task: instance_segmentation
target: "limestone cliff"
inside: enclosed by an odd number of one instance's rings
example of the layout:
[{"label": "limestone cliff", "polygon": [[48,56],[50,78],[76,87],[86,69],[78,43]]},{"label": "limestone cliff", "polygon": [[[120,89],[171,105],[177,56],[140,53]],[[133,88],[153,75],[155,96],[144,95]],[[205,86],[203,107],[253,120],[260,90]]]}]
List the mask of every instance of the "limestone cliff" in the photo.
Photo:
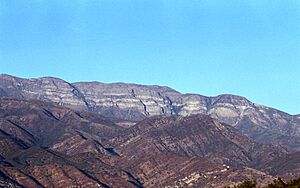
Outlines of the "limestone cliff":
[{"label": "limestone cliff", "polygon": [[35,99],[49,102],[53,102],[79,110],[86,110],[99,113],[105,116],[138,121],[150,116],[161,115],[169,116],[174,115],[186,116],[194,114],[205,114],[210,116],[235,127],[245,134],[259,142],[268,143],[277,143],[292,149],[300,149],[300,120],[299,116],[294,116],[269,107],[253,103],[243,97],[232,95],[221,95],[214,97],[208,97],[196,94],[182,94],[168,87],[139,85],[135,84],[119,83],[108,84],[97,82],[87,82],[69,83],[63,80],[51,77],[31,79],[24,79],[6,75],[0,75],[0,96],[11,97],[25,99]]}]

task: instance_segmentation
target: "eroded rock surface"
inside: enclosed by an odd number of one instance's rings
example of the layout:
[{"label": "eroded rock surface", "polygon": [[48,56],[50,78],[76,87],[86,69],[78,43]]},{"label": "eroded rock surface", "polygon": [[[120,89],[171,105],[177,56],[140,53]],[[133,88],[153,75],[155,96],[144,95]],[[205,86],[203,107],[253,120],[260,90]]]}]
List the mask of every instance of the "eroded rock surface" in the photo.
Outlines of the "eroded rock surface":
[{"label": "eroded rock surface", "polygon": [[154,86],[146,86],[134,84],[118,83],[110,84],[106,84],[98,82],[87,82],[69,83],[60,79],[51,77],[32,79],[23,79],[7,75],[0,75],[0,96],[11,97],[25,99],[34,99],[57,103],[78,110],[95,112],[110,117],[139,121],[148,117],[158,115],[166,115],[164,116],[177,115],[186,116],[194,114],[205,114],[217,119],[220,121],[233,126],[251,138],[262,143],[273,143],[280,144],[290,149],[300,149],[300,120],[299,116],[293,116],[275,109],[253,103],[243,97],[232,95],[222,95],[214,97],[207,97],[195,94],[182,94],[168,87]]},{"label": "eroded rock surface", "polygon": [[[153,116],[139,122],[134,122],[104,117],[95,113],[84,111],[76,111],[56,104],[33,100],[28,100],[0,98],[0,186],[23,187],[122,187],[128,188],[135,187],[219,187],[240,182],[245,179],[254,178],[262,183],[266,183],[275,176],[279,175],[286,178],[300,175],[299,154],[289,152],[280,146],[256,143],[233,127],[220,122],[206,115],[200,114],[186,116]],[[286,174],[282,168],[286,162],[293,165],[288,165]]]}]

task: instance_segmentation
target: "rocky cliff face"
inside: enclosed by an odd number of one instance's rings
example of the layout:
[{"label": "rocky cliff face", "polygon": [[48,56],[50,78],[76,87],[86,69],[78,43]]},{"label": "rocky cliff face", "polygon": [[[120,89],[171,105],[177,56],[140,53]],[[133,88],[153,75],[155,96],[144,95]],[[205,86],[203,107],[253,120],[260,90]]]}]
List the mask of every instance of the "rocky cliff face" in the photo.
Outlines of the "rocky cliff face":
[{"label": "rocky cliff face", "polygon": [[48,77],[49,78],[29,79],[23,79],[6,75],[1,75],[0,78],[0,95],[3,96],[13,97],[21,99],[33,99],[40,100],[48,102],[54,102],[59,104],[81,109],[86,109],[87,104],[86,104],[82,95],[73,85],[62,80],[61,79]]},{"label": "rocky cliff face", "polygon": [[[179,116],[154,116],[137,123],[104,117],[95,113],[77,111],[51,103],[39,101],[2,98],[0,104],[0,185],[5,186],[9,185],[13,187],[73,187],[167,187],[222,187],[251,177],[265,182],[278,174],[272,172],[273,165],[264,165],[266,161],[283,160],[290,156],[285,149],[281,147],[256,143],[231,126],[219,122],[206,115],[192,115],[187,117]],[[297,167],[291,168],[297,176]]]},{"label": "rocky cliff face", "polygon": [[222,95],[214,97],[207,97],[195,94],[182,94],[168,87],[154,86],[147,86],[121,83],[107,84],[96,82],[90,82],[68,83],[60,79],[54,78],[23,79],[5,75],[0,75],[0,96],[5,96],[26,99],[36,99],[56,103],[79,110],[86,110],[99,113],[106,116],[138,121],[150,116],[163,115],[167,116],[174,115],[186,116],[194,114],[205,114],[210,116],[235,127],[245,134],[259,142],[266,143],[278,143],[292,149],[300,149],[300,121],[299,116],[293,116],[275,109],[253,103],[243,97],[232,95]]}]

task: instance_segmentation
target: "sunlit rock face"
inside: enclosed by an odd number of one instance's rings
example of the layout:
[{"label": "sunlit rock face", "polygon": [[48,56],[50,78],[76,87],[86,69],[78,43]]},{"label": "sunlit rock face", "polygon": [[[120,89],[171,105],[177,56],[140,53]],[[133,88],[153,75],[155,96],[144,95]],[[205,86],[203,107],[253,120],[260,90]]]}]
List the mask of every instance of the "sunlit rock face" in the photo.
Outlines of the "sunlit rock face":
[{"label": "sunlit rock face", "polygon": [[69,83],[57,78],[50,77],[33,79],[22,79],[7,75],[0,75],[0,96],[12,97],[24,99],[34,99],[57,103],[78,110],[86,110],[94,112],[110,117],[138,121],[150,116],[163,115],[168,116],[172,115],[187,116],[195,114],[205,114],[235,127],[245,134],[259,142],[268,143],[279,143],[290,148],[296,149],[300,149],[300,120],[299,116],[293,116],[278,110],[255,104],[243,97],[232,95],[221,95],[214,97],[210,97],[194,94],[182,94],[168,87],[139,85],[135,84],[119,83],[108,84],[97,82],[87,82]]},{"label": "sunlit rock face", "polygon": [[110,110],[113,115],[115,111],[119,111],[124,113],[121,118],[130,119],[135,119],[136,115],[133,114],[138,113],[138,120],[148,116],[161,115],[163,114],[168,115],[174,114],[172,107],[172,102],[167,96],[168,94],[173,95],[179,95],[181,94],[167,87],[151,86],[144,86],[132,84],[117,83],[115,84],[105,84],[97,82],[85,83],[81,82],[72,84],[81,91],[89,105],[91,109],[95,111],[100,113],[104,112],[107,116]]},{"label": "sunlit rock face", "polygon": [[7,75],[2,75],[0,79],[0,95],[5,96],[14,97],[24,99],[34,99],[41,100],[49,102],[54,102],[63,105],[69,106],[75,108],[82,109],[86,109],[87,105],[84,100],[84,98],[80,92],[74,86],[69,83],[57,78],[47,77],[48,78],[28,79],[22,79],[14,77]]},{"label": "sunlit rock face", "polygon": [[[101,187],[146,188],[167,187],[208,187],[223,187],[229,184],[234,184],[250,177],[266,182],[273,178],[277,173],[270,173],[274,166],[272,160],[283,162],[287,160],[294,161],[300,157],[298,155],[289,156],[285,148],[273,145],[256,143],[231,126],[205,115],[200,114],[187,116],[154,116],[138,122],[105,117],[93,112],[84,111],[80,112],[52,103],[35,100],[28,100],[5,98],[0,98],[0,187]],[[293,177],[297,176],[299,167],[289,164]],[[266,161],[271,162],[266,165]]]}]

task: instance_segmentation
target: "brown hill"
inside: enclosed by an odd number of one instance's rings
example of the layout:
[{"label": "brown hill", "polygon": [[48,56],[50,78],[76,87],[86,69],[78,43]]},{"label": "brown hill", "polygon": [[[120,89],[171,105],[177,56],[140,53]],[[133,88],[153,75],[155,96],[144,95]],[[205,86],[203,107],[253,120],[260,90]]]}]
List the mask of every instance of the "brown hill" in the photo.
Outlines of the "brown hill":
[{"label": "brown hill", "polygon": [[113,118],[108,118],[89,112],[80,112],[51,103],[4,98],[0,98],[0,185],[11,185],[17,187],[66,187],[71,186],[94,187],[170,187],[176,186],[221,187],[228,184],[241,181],[249,177],[255,178],[264,183],[273,177],[268,174],[277,175],[270,171],[271,166],[267,167],[262,165],[267,161],[271,161],[288,156],[286,150],[278,146],[257,144],[231,126],[222,123],[205,115],[177,116],[166,117],[162,116],[154,116],[137,123]]},{"label": "brown hill", "polygon": [[293,116],[275,109],[253,103],[243,97],[232,95],[222,95],[214,97],[209,97],[193,94],[182,94],[168,87],[154,86],[148,86],[122,83],[106,84],[98,82],[89,82],[69,83],[63,80],[51,77],[32,79],[24,79],[6,75],[0,75],[0,96],[3,96],[22,99],[35,99],[48,102],[52,102],[78,110],[95,112],[106,116],[123,119],[134,120],[141,120],[151,116],[162,115],[167,116],[176,115],[185,116],[193,114],[206,114],[236,128],[254,140],[261,143],[271,143],[280,144],[290,149],[300,150],[300,120],[298,116]]}]

